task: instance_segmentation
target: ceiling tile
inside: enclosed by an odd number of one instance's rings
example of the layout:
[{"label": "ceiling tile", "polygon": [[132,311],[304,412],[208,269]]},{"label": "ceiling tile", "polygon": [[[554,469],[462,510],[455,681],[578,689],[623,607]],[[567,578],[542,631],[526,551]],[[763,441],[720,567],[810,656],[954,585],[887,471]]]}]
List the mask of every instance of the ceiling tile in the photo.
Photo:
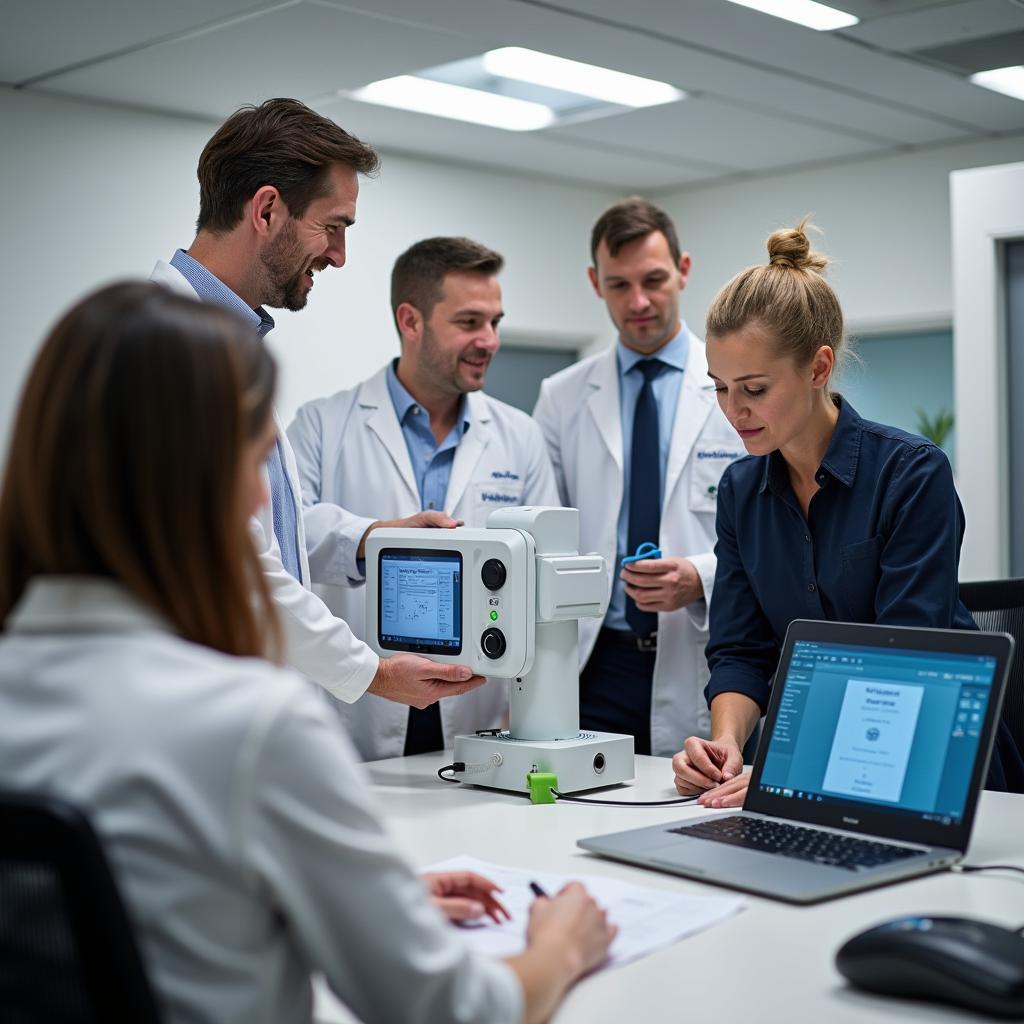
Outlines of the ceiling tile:
[{"label": "ceiling tile", "polygon": [[256,0],[175,0],[172,4],[140,0],[44,0],[3,0],[4,31],[0,35],[0,81],[15,85],[53,71],[246,13],[282,4]]},{"label": "ceiling tile", "polygon": [[841,32],[843,36],[857,39],[889,51],[911,51],[1024,29],[1024,7],[1004,0],[968,0],[968,2],[956,3],[882,17],[876,17]]},{"label": "ceiling tile", "polygon": [[[804,75],[799,60],[774,66],[765,63],[757,47],[759,26],[744,18],[749,12],[720,0],[712,5],[703,0],[635,0],[626,19],[617,3],[604,0],[560,0],[559,10],[511,0],[431,0],[435,25],[447,28],[457,26],[478,41],[478,50],[510,42],[669,82],[690,92],[708,92],[759,108],[794,115],[821,126],[843,128],[899,144],[926,144],[966,137],[978,132],[972,121],[955,120],[939,105],[927,104],[917,112],[869,89],[863,93]],[[372,8],[395,18],[411,18],[422,9],[416,0],[372,0]],[[801,41],[816,34],[773,18],[783,34],[796,33]],[[735,55],[722,47],[730,39],[737,48],[744,39],[755,56]],[[846,61],[855,64],[865,48],[845,43]],[[354,0],[369,7],[371,0]],[[709,11],[716,17],[705,23]]]},{"label": "ceiling tile", "polygon": [[321,4],[303,2],[221,28],[130,54],[48,80],[41,87],[49,91],[216,117],[225,116],[240,105],[279,95],[312,97],[343,88],[354,88],[379,78],[472,54],[473,44],[450,32],[434,32]]},{"label": "ceiling tile", "polygon": [[753,112],[706,98],[696,98],[660,108],[649,108],[560,130],[556,133],[596,142],[607,142],[651,151],[668,156],[704,156],[737,169],[751,171],[847,156],[858,156],[884,150],[887,146]]},{"label": "ceiling tile", "polygon": [[[673,156],[651,157],[638,147],[603,146],[585,138],[560,137],[549,132],[529,133],[511,132],[369,105],[350,100],[339,99],[316,104],[317,109],[360,137],[381,149],[427,156],[445,161],[490,166],[497,169],[578,181],[623,190],[663,188],[717,178],[733,170],[701,161],[693,162]],[[388,172],[385,158],[383,174]]]}]

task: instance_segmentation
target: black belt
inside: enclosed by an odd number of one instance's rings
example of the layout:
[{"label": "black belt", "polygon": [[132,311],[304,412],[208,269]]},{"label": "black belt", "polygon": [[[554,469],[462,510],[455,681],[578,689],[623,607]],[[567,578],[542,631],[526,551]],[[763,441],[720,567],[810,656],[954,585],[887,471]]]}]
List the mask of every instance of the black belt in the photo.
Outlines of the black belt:
[{"label": "black belt", "polygon": [[658,644],[658,635],[656,631],[644,637],[631,631],[602,628],[599,634],[600,640],[618,647],[622,647],[646,653],[656,653]]}]

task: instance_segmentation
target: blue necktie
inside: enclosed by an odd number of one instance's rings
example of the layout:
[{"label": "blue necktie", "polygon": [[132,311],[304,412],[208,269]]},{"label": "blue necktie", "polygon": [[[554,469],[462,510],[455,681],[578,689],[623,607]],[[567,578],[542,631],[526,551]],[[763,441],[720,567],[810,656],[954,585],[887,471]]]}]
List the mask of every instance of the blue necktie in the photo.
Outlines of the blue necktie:
[{"label": "blue necktie", "polygon": [[290,483],[284,469],[280,441],[278,441],[267,459],[267,464],[270,486],[274,532],[280,547],[282,562],[286,571],[302,583],[301,566],[298,548],[298,536],[294,497]]},{"label": "blue necktie", "polygon": [[[660,527],[661,489],[659,426],[657,401],[653,390],[652,381],[667,364],[657,359],[646,359],[636,363],[634,369],[644,377],[634,414],[630,463],[630,481],[628,535],[628,553],[632,554],[644,542],[658,543]],[[625,618],[636,634],[646,636],[655,632],[658,626],[657,613],[639,610],[632,599],[626,598]]]}]

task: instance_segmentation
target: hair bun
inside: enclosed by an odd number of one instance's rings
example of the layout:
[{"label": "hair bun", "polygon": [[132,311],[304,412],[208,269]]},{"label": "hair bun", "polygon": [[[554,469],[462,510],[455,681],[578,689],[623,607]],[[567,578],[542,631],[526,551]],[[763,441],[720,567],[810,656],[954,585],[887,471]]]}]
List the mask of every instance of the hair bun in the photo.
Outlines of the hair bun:
[{"label": "hair bun", "polygon": [[822,254],[812,250],[805,230],[810,226],[808,219],[804,218],[795,228],[777,230],[768,238],[767,245],[770,265],[799,270],[823,271],[828,264],[828,259]]}]

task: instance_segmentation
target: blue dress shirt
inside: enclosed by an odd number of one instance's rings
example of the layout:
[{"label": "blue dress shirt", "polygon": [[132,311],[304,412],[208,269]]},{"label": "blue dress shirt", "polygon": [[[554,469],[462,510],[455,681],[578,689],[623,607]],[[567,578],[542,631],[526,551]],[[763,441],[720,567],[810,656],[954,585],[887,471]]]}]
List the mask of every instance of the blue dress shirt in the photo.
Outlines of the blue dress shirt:
[{"label": "blue dress shirt", "polygon": [[413,397],[399,381],[395,368],[397,364],[397,359],[387,369],[386,380],[389,393],[406,443],[419,493],[422,510],[444,510],[448,487],[457,446],[471,424],[468,405],[463,395],[455,425],[441,443],[437,444],[430,426],[430,415]]},{"label": "blue dress shirt", "polygon": [[787,466],[780,453],[739,459],[725,471],[718,491],[716,573],[710,619],[708,703],[721,692],[739,692],[756,701],[764,713],[786,630],[793,618],[909,626],[975,629],[976,625],[958,597],[958,567],[965,522],[946,455],[931,442],[901,430],[862,419],[847,401],[839,401],[839,419],[816,476],[820,489],[812,496],[806,520],[790,484]]},{"label": "blue dress shirt", "polygon": [[[289,574],[302,583],[301,562],[299,551],[297,518],[295,511],[296,501],[285,469],[281,441],[279,440],[266,461],[270,485],[273,526],[280,550],[282,563]],[[264,338],[275,326],[274,320],[262,307],[253,309],[205,267],[182,250],[177,249],[169,264],[180,272],[194,289],[201,301],[226,308],[250,323],[260,338]]]},{"label": "blue dress shirt", "polygon": [[[620,416],[623,445],[623,497],[617,520],[617,559],[613,577],[613,588],[603,625],[612,629],[628,631],[633,630],[625,618],[626,599],[623,582],[619,577],[623,557],[635,553],[627,550],[633,420],[644,377],[639,371],[630,372],[645,356],[626,347],[620,341],[617,346],[620,392]],[[668,367],[651,382],[658,406],[660,481],[659,494],[651,498],[661,504],[669,452],[689,346],[688,333],[684,324],[679,333],[660,350],[650,357],[664,362]],[[645,539],[657,545],[658,536]]]},{"label": "blue dress shirt", "polygon": [[253,325],[260,338],[264,338],[275,326],[275,320],[261,307],[253,309],[205,267],[179,248],[171,258],[170,265],[180,272],[196,292],[201,301],[229,309]]}]

